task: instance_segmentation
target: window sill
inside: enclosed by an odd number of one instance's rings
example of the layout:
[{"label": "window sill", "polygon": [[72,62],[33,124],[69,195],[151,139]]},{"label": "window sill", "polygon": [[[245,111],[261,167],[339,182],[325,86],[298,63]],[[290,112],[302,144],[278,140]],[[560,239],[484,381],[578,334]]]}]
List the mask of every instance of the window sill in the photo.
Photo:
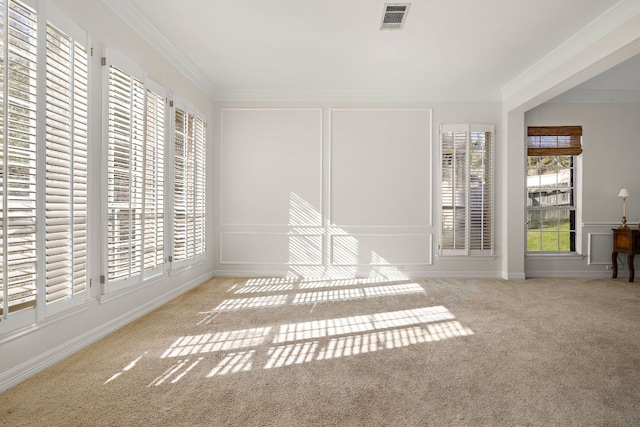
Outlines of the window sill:
[{"label": "window sill", "polygon": [[482,261],[490,261],[498,259],[496,255],[443,255],[441,254],[436,256],[436,259],[441,260],[452,260]]},{"label": "window sill", "polygon": [[543,259],[548,258],[568,260],[583,260],[586,256],[576,253],[527,253],[526,256],[527,258],[538,259]]},{"label": "window sill", "polygon": [[100,304],[103,304],[122,297],[159,282],[165,277],[165,273],[161,273],[153,276],[153,277],[127,285],[116,289],[110,290],[107,293],[99,295],[97,298]]},{"label": "window sill", "polygon": [[169,270],[169,276],[173,276],[195,268],[200,266],[204,263],[205,259],[203,254],[196,259],[186,260],[187,263],[179,265]]},{"label": "window sill", "polygon": [[89,308],[88,301],[83,301],[83,302],[58,313],[44,317],[42,320],[35,320],[26,325],[5,331],[0,334],[0,346],[10,341],[28,334],[36,330],[56,323],[60,321],[79,314],[88,310]]}]

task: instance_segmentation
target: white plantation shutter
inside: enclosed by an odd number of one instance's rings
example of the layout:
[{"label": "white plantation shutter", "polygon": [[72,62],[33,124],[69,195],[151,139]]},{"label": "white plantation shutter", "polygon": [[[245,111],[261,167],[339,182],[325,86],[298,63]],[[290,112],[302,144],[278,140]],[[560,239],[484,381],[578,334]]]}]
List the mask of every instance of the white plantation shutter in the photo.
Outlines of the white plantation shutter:
[{"label": "white plantation shutter", "polygon": [[108,96],[107,189],[108,193],[107,210],[107,277],[110,282],[118,282],[125,285],[136,283],[162,272],[165,260],[164,246],[165,240],[165,181],[166,99],[151,81],[147,84],[126,70],[132,69],[141,76],[142,72],[124,58],[119,57],[114,52],[110,52],[117,64],[111,63],[108,68]]},{"label": "white plantation shutter", "polygon": [[492,149],[493,143],[493,130],[477,130],[471,129],[470,136],[470,147],[469,154],[470,158],[469,173],[470,178],[469,187],[469,243],[471,251],[491,251],[493,247],[493,208],[494,202],[493,197],[493,158]]},{"label": "white plantation shutter", "polygon": [[11,312],[34,306],[36,298],[36,45],[36,14],[34,10],[15,1],[2,2],[0,13],[1,26],[0,43],[2,60],[0,64],[0,189],[0,201],[2,205],[0,212],[0,314],[5,315]]},{"label": "white plantation shutter", "polygon": [[165,98],[148,89],[146,93],[146,126],[145,149],[145,199],[144,210],[145,214],[144,229],[144,270],[151,270],[164,264],[164,154],[165,132]]},{"label": "white plantation shutter", "polygon": [[47,28],[46,71],[46,276],[46,299],[48,303],[78,294],[86,289],[86,234],[87,212],[87,123],[88,116],[87,93],[88,66],[87,55],[83,47],[49,24]]},{"label": "white plantation shutter", "polygon": [[144,122],[145,89],[142,82],[111,65],[109,69],[108,112],[108,156],[107,239],[107,265],[109,282],[132,277],[140,273],[142,262],[142,234],[144,187],[144,147],[145,143]]},{"label": "white plantation shutter", "polygon": [[175,108],[174,149],[174,197],[173,204],[174,208],[173,245],[173,257],[174,261],[181,261],[187,259],[187,198],[186,194],[188,174],[186,165],[187,149],[187,119],[185,111]]},{"label": "white plantation shutter", "polygon": [[450,250],[466,249],[466,212],[467,190],[467,133],[463,131],[448,130],[442,132],[442,248]]},{"label": "white plantation shutter", "polygon": [[73,248],[74,254],[73,293],[86,289],[87,275],[86,267],[87,257],[87,242],[86,238],[87,222],[87,191],[88,173],[87,169],[88,129],[88,60],[86,48],[75,42],[74,71],[74,139],[75,143],[74,154],[74,227]]},{"label": "white plantation shutter", "polygon": [[198,256],[204,254],[205,250],[205,193],[205,161],[206,150],[205,146],[206,142],[206,124],[200,117],[196,116],[195,121],[195,137],[194,146],[195,166],[194,179],[195,183],[194,188],[195,193],[194,202],[194,256]]},{"label": "white plantation shutter", "polygon": [[186,201],[186,258],[190,259],[195,256],[195,217],[194,213],[195,205],[195,126],[195,117],[191,114],[187,114],[186,144],[185,151],[185,166],[184,170]]},{"label": "white plantation shutter", "polygon": [[7,263],[5,257],[6,250],[5,245],[5,231],[7,228],[5,213],[7,210],[6,185],[5,172],[7,168],[5,164],[6,136],[5,128],[6,120],[5,116],[6,114],[4,91],[6,84],[5,60],[4,49],[6,44],[5,39],[5,15],[6,15],[3,2],[0,11],[0,19],[2,23],[0,27],[0,47],[3,60],[0,64],[0,315],[4,315],[7,311],[7,294],[8,292],[5,266]]},{"label": "white plantation shutter", "polygon": [[174,145],[174,236],[173,257],[174,261],[182,261],[194,258],[204,253],[205,249],[205,155],[206,125],[200,117],[177,108],[175,112]]},{"label": "white plantation shutter", "polygon": [[493,127],[478,125],[443,125],[441,131],[441,254],[466,255],[474,253],[492,253],[493,249],[493,132]]}]

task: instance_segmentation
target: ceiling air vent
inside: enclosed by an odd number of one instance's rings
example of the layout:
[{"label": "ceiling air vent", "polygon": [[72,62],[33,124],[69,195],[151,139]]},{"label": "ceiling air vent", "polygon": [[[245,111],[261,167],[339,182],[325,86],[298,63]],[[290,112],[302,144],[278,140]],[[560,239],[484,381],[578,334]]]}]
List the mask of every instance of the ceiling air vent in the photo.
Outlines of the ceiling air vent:
[{"label": "ceiling air vent", "polygon": [[384,5],[384,10],[381,23],[380,30],[398,30],[402,28],[406,20],[406,16],[410,7],[410,3],[388,3]]}]

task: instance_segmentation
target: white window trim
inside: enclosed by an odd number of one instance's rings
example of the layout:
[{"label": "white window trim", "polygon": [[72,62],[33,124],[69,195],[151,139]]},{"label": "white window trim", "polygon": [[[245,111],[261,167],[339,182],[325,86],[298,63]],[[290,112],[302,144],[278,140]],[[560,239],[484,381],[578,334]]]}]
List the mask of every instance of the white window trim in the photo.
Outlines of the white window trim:
[{"label": "white window trim", "polygon": [[[495,174],[496,166],[495,162],[496,152],[496,134],[494,125],[486,124],[440,124],[438,144],[438,180],[439,184],[438,189],[438,211],[439,215],[438,238],[438,244],[437,259],[453,259],[457,258],[470,260],[474,259],[483,260],[492,260],[496,259],[495,250],[496,244],[495,240],[496,190]],[[491,218],[490,222],[491,248],[487,250],[471,250],[469,247],[469,233],[465,236],[466,240],[465,249],[446,249],[442,248],[443,237],[442,216],[442,162],[443,158],[442,145],[442,136],[444,132],[466,132],[468,135],[471,132],[490,132],[492,136],[490,160],[491,164],[490,178],[491,180]],[[469,226],[469,212],[467,208],[466,219],[467,229]],[[469,162],[467,157],[466,165],[468,177],[469,171]],[[467,197],[466,206],[469,206],[469,191],[467,191]]]},{"label": "white window trim", "polygon": [[[168,162],[168,141],[171,135],[170,121],[171,113],[168,106],[168,102],[165,102],[164,111],[164,122],[165,132],[163,145],[164,149],[164,208],[165,212],[164,231],[164,256],[162,265],[149,270],[144,270],[144,246],[142,246],[142,253],[141,268],[139,273],[123,279],[110,281],[108,277],[108,252],[107,248],[108,236],[108,155],[102,159],[102,167],[105,172],[101,174],[101,192],[104,205],[102,211],[101,227],[102,231],[102,245],[101,261],[102,265],[101,282],[101,291],[102,295],[128,288],[142,285],[149,281],[154,281],[167,276],[169,267],[168,258],[168,243],[171,239],[171,229],[167,227],[167,219],[170,215],[171,206],[167,204],[168,197],[170,193],[169,174],[171,167]],[[110,66],[114,66],[119,69],[144,83],[145,103],[146,107],[146,91],[150,89],[159,95],[168,98],[168,91],[160,85],[148,77],[139,66],[115,50],[107,47],[104,51],[105,64],[102,68],[103,130],[103,152],[108,154],[109,146],[109,132],[108,125],[109,103],[109,78]],[[144,114],[145,120],[143,136],[146,136],[146,108]],[[142,225],[144,228],[144,213]],[[145,147],[143,143],[143,157]],[[144,205],[144,191],[143,193],[143,207]]]},{"label": "white window trim", "polygon": [[[18,0],[17,2],[33,9],[37,17],[36,86],[37,90],[36,109],[39,112],[35,119],[36,133],[36,220],[37,224],[36,239],[37,244],[36,255],[36,285],[35,306],[13,312],[0,314],[0,334],[18,331],[25,328],[31,328],[35,324],[53,321],[66,313],[81,309],[89,297],[91,262],[89,244],[85,247],[86,255],[85,263],[86,277],[85,288],[75,294],[47,303],[46,298],[46,228],[46,196],[47,192],[46,167],[47,162],[46,151],[46,104],[46,96],[47,28],[49,24],[68,36],[75,42],[82,44],[89,54],[90,47],[89,38],[85,31],[57,10],[55,5],[45,2],[33,0]],[[86,239],[89,240],[92,218],[90,206],[88,202],[86,208],[87,221],[85,225]],[[91,109],[89,101],[87,115],[87,139],[91,132]],[[88,85],[92,73],[90,61],[88,59]],[[91,155],[91,146],[87,144],[87,162]],[[91,88],[87,86],[87,101],[91,96]],[[0,271],[4,275],[5,271]]]},{"label": "white window trim", "polygon": [[[106,283],[91,290],[92,278],[97,279],[101,272],[106,279],[107,269],[107,178],[107,159],[103,154],[108,150],[108,120],[109,66],[101,67],[90,57],[100,55],[92,49],[89,35],[61,12],[51,2],[35,0],[15,0],[34,10],[37,17],[37,49],[34,59],[36,74],[35,83],[37,96],[34,110],[38,112],[34,126],[36,130],[35,149],[35,170],[33,174],[36,188],[35,215],[37,227],[35,234],[36,243],[35,256],[35,306],[0,315],[0,337],[7,332],[14,333],[46,325],[87,309],[89,300],[96,297],[101,301],[100,292],[107,300],[133,292],[144,286],[153,286],[169,276],[202,264],[205,260],[206,251],[200,255],[178,263],[169,263],[170,245],[172,240],[173,188],[168,160],[171,156],[172,125],[173,115],[165,101],[164,168],[164,249],[163,266],[144,271],[144,260],[140,275],[117,283]],[[87,141],[91,140],[97,130],[94,125],[102,123],[102,141],[97,145],[87,142],[87,149],[87,175],[86,240],[86,284],[84,289],[75,295],[47,303],[46,275],[48,258],[42,242],[46,241],[46,169],[47,160],[46,153],[46,82],[47,24],[51,24],[72,39],[83,45],[87,52],[88,81],[87,94]],[[144,82],[145,89],[150,89],[166,99],[169,94],[165,88],[151,81],[138,65],[111,49],[105,48],[103,56],[128,74]],[[206,127],[205,115],[191,107],[184,110],[201,118]],[[204,142],[205,150],[203,177],[206,186],[206,132]],[[6,210],[8,197],[3,197],[1,209]],[[206,193],[203,198],[206,225]],[[202,242],[206,245],[206,226]],[[7,272],[3,269],[0,274],[6,278]]]},{"label": "white window trim", "polygon": [[[574,198],[575,224],[575,251],[565,252],[529,252],[527,249],[527,236],[526,238],[527,227],[525,222],[525,234],[524,243],[525,256],[531,258],[555,258],[567,260],[572,259],[584,259],[583,242],[583,227],[577,225],[582,224],[582,205],[583,183],[583,155],[573,155],[574,161]],[[525,186],[524,190],[525,194],[525,221],[527,220],[529,208],[526,204],[526,195],[528,191],[525,177]],[[526,173],[526,160],[525,162],[525,175]]]},{"label": "white window trim", "polygon": [[[175,154],[175,118],[176,110],[180,109],[187,114],[202,118],[204,117],[199,110],[188,103],[179,99],[171,101],[170,124],[169,149],[168,153],[169,165],[168,164],[169,171],[168,175],[171,197],[169,197],[171,205],[170,214],[168,215],[170,222],[170,229],[175,231],[174,223],[176,210],[175,209]],[[205,229],[203,238],[205,247],[203,253],[183,260],[175,260],[175,238],[171,238],[169,245],[170,261],[170,275],[173,275],[180,271],[187,270],[204,262],[207,253],[206,236],[206,217],[207,210],[206,195],[204,201],[204,219]],[[206,154],[207,139],[206,128],[207,124],[204,120],[205,130],[204,140],[205,154],[204,167],[205,177],[204,182],[206,194]]]},{"label": "white window trim", "polygon": [[[90,254],[89,245],[90,237],[91,211],[89,203],[89,181],[88,176],[89,162],[91,153],[89,144],[91,131],[90,112],[90,81],[91,69],[90,50],[86,33],[59,14],[53,13],[47,13],[48,18],[44,24],[45,35],[49,23],[60,31],[66,34],[72,40],[71,49],[74,50],[74,42],[80,42],[83,46],[86,53],[87,69],[87,109],[86,114],[87,126],[85,147],[86,151],[86,168],[85,225],[84,237],[85,241],[85,280],[84,289],[77,293],[59,300],[46,303],[46,279],[44,284],[45,288],[44,292],[38,291],[39,300],[37,307],[39,311],[44,308],[46,315],[53,315],[86,302],[89,298],[90,280]],[[41,153],[46,153],[46,132],[41,132],[40,137],[42,144],[39,148]],[[66,28],[57,25],[53,18],[61,20],[70,31],[66,32]],[[42,194],[42,205],[46,207],[46,194]],[[44,112],[46,103],[46,95],[42,102]],[[46,192],[46,183],[40,187]],[[42,247],[46,247],[46,241],[42,243]],[[72,270],[75,265],[72,258]],[[43,122],[46,126],[46,116]],[[46,257],[44,266],[46,272]],[[45,59],[46,57],[46,45],[45,47]],[[46,222],[46,214],[43,218]],[[55,9],[47,11],[53,12]],[[74,191],[77,190],[74,185]]]},{"label": "white window trim", "polygon": [[[164,150],[163,169],[164,180],[163,185],[163,207],[164,211],[163,232],[163,241],[164,255],[162,264],[152,269],[144,270],[144,258],[143,261],[143,281],[155,279],[166,274],[169,268],[168,257],[169,252],[167,248],[168,242],[171,235],[169,225],[167,221],[170,212],[168,206],[167,201],[170,188],[168,184],[168,174],[169,170],[168,163],[168,143],[170,135],[170,113],[167,90],[148,77],[145,82],[145,88],[160,96],[165,98],[164,107],[164,140],[162,145]],[[145,219],[143,216],[143,229]]]}]

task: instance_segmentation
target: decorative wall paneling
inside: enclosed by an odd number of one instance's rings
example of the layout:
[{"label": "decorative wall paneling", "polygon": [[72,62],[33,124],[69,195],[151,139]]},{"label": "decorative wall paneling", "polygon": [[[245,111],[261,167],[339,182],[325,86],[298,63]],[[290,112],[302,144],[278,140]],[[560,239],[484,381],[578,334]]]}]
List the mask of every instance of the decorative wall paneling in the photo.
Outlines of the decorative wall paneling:
[{"label": "decorative wall paneling", "polygon": [[423,270],[432,264],[433,233],[432,214],[432,126],[430,109],[223,108],[221,115],[220,172],[220,231],[219,264],[224,271],[304,275],[367,275],[384,270],[389,274],[407,269]]}]

